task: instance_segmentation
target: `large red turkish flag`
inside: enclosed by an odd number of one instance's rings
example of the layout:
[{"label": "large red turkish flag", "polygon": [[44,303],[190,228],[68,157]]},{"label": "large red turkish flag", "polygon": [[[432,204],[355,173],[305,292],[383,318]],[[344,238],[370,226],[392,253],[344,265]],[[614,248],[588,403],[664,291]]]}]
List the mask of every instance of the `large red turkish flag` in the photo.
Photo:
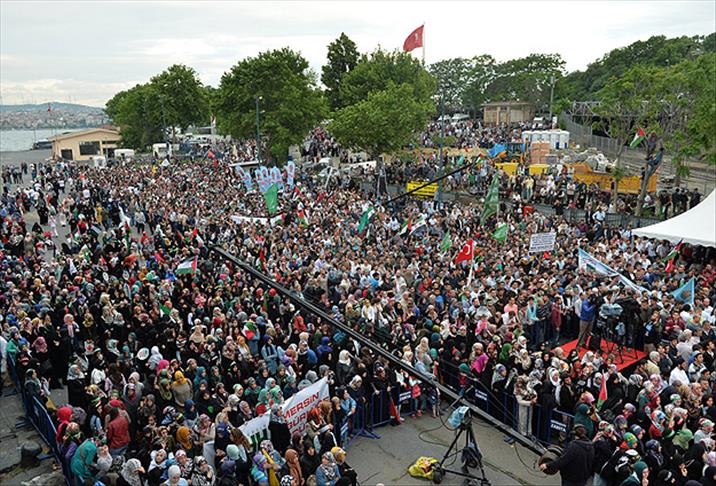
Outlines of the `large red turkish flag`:
[{"label": "large red turkish flag", "polygon": [[419,47],[423,47],[423,33],[424,25],[417,28],[408,36],[404,42],[403,48],[404,52],[409,52]]},{"label": "large red turkish flag", "polygon": [[474,255],[474,239],[469,239],[462,247],[459,253],[455,259],[455,263],[458,264],[463,261],[472,260]]}]

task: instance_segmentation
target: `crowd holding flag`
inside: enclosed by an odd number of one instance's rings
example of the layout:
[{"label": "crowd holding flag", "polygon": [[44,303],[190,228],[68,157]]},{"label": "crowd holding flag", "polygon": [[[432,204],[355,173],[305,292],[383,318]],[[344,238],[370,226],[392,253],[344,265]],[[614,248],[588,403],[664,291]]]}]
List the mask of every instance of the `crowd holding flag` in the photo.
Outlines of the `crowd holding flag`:
[{"label": "crowd holding flag", "polygon": [[365,210],[361,217],[358,230],[359,233],[363,233],[367,227],[371,218],[375,212],[374,206],[373,208],[372,206]]},{"label": "crowd holding flag", "polygon": [[635,148],[637,147],[644,142],[646,138],[646,134],[644,130],[640,127],[638,127],[637,131],[633,139],[630,144],[630,148]]},{"label": "crowd holding flag", "polygon": [[179,264],[175,271],[176,275],[194,275],[197,271],[198,257],[194,257],[183,262]]},{"label": "crowd holding flag", "polygon": [[499,209],[499,177],[497,173],[493,177],[492,181],[488,190],[481,218],[481,224],[483,224],[489,217],[498,213]]},{"label": "crowd holding flag", "polygon": [[662,260],[667,262],[665,269],[666,272],[669,273],[674,269],[675,262],[679,255],[683,244],[683,240],[676,245],[676,247]]},{"label": "crowd holding flag", "polygon": [[450,233],[451,232],[447,231],[444,236],[440,244],[440,251],[443,253],[449,251],[452,246],[452,242]]},{"label": "crowd holding flag", "polygon": [[459,264],[464,261],[472,261],[474,254],[474,247],[475,247],[473,239],[469,239],[461,248],[460,252],[458,254],[455,259],[455,264]]},{"label": "crowd holding flag", "polygon": [[502,242],[506,240],[507,238],[508,231],[509,225],[506,223],[504,223],[499,226],[495,230],[492,235],[496,240]]},{"label": "crowd holding flag", "polygon": [[278,188],[277,184],[271,184],[269,188],[263,194],[266,204],[269,215],[273,215],[277,211],[278,203]]}]

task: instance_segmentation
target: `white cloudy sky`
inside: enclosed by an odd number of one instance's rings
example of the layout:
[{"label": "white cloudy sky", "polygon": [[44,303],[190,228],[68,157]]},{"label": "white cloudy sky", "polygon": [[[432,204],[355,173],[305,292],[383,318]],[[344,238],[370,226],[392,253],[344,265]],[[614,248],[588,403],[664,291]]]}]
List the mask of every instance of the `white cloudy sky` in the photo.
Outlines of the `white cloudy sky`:
[{"label": "white cloudy sky", "polygon": [[427,63],[447,58],[488,53],[501,61],[535,52],[546,53],[559,52],[566,61],[568,70],[581,69],[611,49],[660,33],[668,36],[708,34],[716,30],[716,1],[614,1],[610,2],[560,1],[440,2],[436,1],[366,2],[144,2],[38,2],[1,0],[0,5],[0,93],[5,104],[58,100],[102,106],[116,92],[140,83],[174,63],[184,63],[196,68],[203,82],[217,86],[222,73],[243,58],[267,49],[288,46],[301,52],[318,72],[326,57],[326,45],[344,31],[356,42],[361,53],[380,46],[390,49],[399,48],[410,31],[425,22]]}]

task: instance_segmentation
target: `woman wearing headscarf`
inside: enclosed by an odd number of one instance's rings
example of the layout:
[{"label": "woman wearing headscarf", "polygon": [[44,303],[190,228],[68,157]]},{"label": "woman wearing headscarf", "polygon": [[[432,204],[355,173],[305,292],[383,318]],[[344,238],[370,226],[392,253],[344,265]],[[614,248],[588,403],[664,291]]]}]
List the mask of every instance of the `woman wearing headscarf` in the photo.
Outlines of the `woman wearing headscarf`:
[{"label": "woman wearing headscarf", "polygon": [[123,465],[119,476],[116,483],[116,486],[143,486],[146,484],[143,478],[145,472],[139,460],[135,458],[133,458],[126,461]]},{"label": "woman wearing headscarf", "polygon": [[345,386],[349,382],[350,378],[354,373],[354,369],[352,365],[350,354],[347,350],[343,350],[339,352],[338,363],[336,369],[336,382],[338,386]]},{"label": "woman wearing headscarf", "polygon": [[622,482],[620,486],[641,486],[644,484],[649,484],[648,480],[646,483],[643,481],[649,479],[649,467],[645,462],[639,461],[634,464],[633,472]]},{"label": "woman wearing headscarf", "polygon": [[71,470],[74,476],[76,486],[83,486],[86,479],[93,478],[93,474],[91,469],[95,461],[97,453],[97,448],[95,442],[91,439],[86,439],[77,449],[71,461]]},{"label": "woman wearing headscarf", "polygon": [[151,460],[148,470],[147,476],[148,486],[159,486],[162,482],[162,477],[166,471],[169,465],[169,461],[167,459],[167,452],[163,449],[153,450],[150,456]]},{"label": "woman wearing headscarf", "polygon": [[298,452],[295,450],[290,448],[286,450],[285,456],[285,463],[282,469],[282,475],[290,475],[294,480],[292,486],[302,486],[305,482],[301,469]]},{"label": "woman wearing headscarf", "polygon": [[192,393],[191,382],[187,379],[181,371],[177,370],[174,374],[174,380],[172,383],[171,388],[175,403],[183,409],[187,400],[191,399]]},{"label": "woman wearing headscarf", "polygon": [[192,438],[191,430],[189,427],[182,425],[177,430],[175,435],[177,443],[187,454],[191,458],[194,454],[194,446]]},{"label": "woman wearing headscarf", "polygon": [[333,455],[329,452],[325,452],[322,456],[322,461],[316,472],[316,476],[317,486],[335,486],[341,478],[339,469],[336,463]]},{"label": "woman wearing headscarf", "polygon": [[254,454],[253,461],[253,466],[251,469],[251,476],[254,482],[258,486],[275,486],[273,485],[269,485],[269,478],[266,472],[266,464],[267,460],[265,456],[261,452]]},{"label": "woman wearing headscarf", "polygon": [[87,406],[85,389],[87,382],[85,375],[80,366],[76,364],[74,364],[69,367],[67,377],[68,403],[73,406],[82,408],[86,410]]},{"label": "woman wearing headscarf", "polygon": [[190,480],[191,486],[212,486],[215,484],[216,480],[213,467],[208,463],[207,459],[202,456],[197,456],[195,460],[195,466],[191,475]]},{"label": "woman wearing headscarf", "polygon": [[283,465],[284,461],[283,457],[275,450],[271,440],[265,440],[261,442],[259,450],[264,456],[266,460],[264,465],[264,469],[269,481],[269,486],[279,486],[278,473]]},{"label": "woman wearing headscarf", "polygon": [[279,454],[283,454],[290,445],[291,437],[291,433],[289,428],[283,415],[283,411],[279,405],[275,404],[271,407],[269,427],[271,441]]}]

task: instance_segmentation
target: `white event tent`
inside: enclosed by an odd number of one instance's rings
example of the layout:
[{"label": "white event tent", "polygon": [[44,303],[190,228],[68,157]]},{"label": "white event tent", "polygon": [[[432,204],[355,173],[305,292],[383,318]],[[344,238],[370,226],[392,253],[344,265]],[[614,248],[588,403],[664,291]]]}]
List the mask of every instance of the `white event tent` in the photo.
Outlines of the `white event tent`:
[{"label": "white event tent", "polygon": [[665,240],[675,243],[681,241],[693,245],[716,247],[716,189],[708,197],[689,210],[665,221],[656,224],[641,228],[632,231],[633,235],[643,237]]}]

